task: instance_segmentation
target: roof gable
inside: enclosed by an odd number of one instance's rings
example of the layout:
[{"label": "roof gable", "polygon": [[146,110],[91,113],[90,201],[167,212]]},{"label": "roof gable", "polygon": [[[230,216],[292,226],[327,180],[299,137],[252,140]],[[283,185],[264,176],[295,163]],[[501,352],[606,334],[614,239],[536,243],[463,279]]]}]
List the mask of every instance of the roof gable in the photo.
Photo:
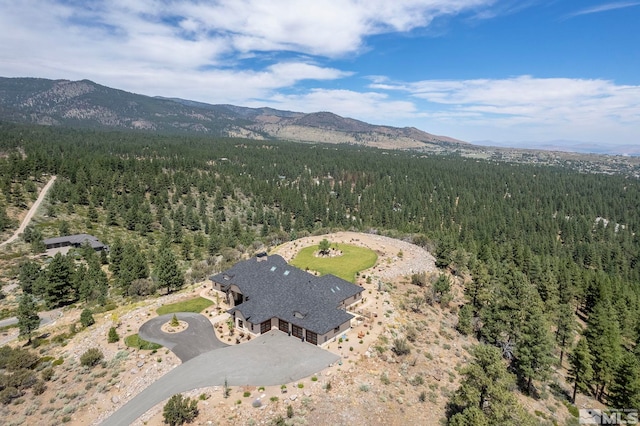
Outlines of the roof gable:
[{"label": "roof gable", "polygon": [[245,318],[253,323],[259,323],[271,318],[276,317],[322,335],[323,334],[351,319],[352,315],[337,307],[341,302],[362,292],[363,288],[332,275],[318,277],[290,265],[279,254],[266,257],[254,258],[240,262],[229,269],[211,277],[212,281],[222,284],[225,290],[231,285],[236,285],[247,300],[230,311],[239,310]]},{"label": "roof gable", "polygon": [[72,235],[50,238],[43,241],[45,245],[65,244],[74,245],[80,246],[86,242],[94,249],[99,248],[105,247],[103,243],[99,241],[96,237],[88,234],[76,234]]}]

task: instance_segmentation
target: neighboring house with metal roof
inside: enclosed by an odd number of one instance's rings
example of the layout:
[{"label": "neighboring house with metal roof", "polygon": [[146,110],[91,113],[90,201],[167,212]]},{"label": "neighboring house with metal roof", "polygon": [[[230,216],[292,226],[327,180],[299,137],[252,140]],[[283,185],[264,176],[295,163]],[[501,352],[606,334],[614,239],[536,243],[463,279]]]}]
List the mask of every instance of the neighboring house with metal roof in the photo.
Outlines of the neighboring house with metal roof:
[{"label": "neighboring house with metal roof", "polygon": [[102,243],[94,236],[87,234],[78,234],[72,235],[45,239],[44,242],[46,249],[69,247],[73,247],[78,248],[87,242],[93,250],[99,251],[106,250],[107,246]]},{"label": "neighboring house with metal roof", "polygon": [[254,335],[266,333],[274,327],[311,343],[321,345],[350,328],[350,321],[354,316],[346,311],[347,307],[361,300],[363,288],[332,275],[316,276],[290,265],[279,255],[262,255],[238,263],[231,268],[211,277],[214,289],[225,293],[228,301],[232,307],[228,312],[233,316],[236,328],[248,331]]}]

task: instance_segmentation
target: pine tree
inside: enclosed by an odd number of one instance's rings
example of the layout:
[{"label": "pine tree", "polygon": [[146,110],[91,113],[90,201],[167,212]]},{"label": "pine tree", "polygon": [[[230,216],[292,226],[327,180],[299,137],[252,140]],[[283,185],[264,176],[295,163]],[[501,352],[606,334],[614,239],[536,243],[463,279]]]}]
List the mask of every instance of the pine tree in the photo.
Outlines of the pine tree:
[{"label": "pine tree", "polygon": [[526,313],[526,317],[523,324],[520,336],[518,340],[515,353],[519,372],[527,379],[527,391],[531,392],[532,379],[546,380],[549,374],[552,362],[552,338],[540,304],[535,302],[530,305],[522,308]]},{"label": "pine tree", "polygon": [[113,275],[116,280],[119,276],[121,263],[123,259],[124,251],[124,246],[118,237],[111,246],[109,252],[109,259],[110,261],[109,268]]},{"label": "pine tree", "polygon": [[471,305],[465,303],[460,309],[458,313],[458,323],[456,328],[461,334],[466,335],[470,335],[473,331],[473,326],[472,322],[473,318],[473,309]]},{"label": "pine tree", "polygon": [[155,270],[160,287],[166,287],[168,292],[171,292],[180,288],[183,286],[185,281],[183,273],[179,269],[176,258],[170,247],[166,246],[161,248],[156,261],[156,270]]},{"label": "pine tree", "polygon": [[568,303],[560,305],[556,322],[556,333],[555,337],[561,350],[560,355],[560,365],[562,365],[564,353],[567,346],[571,341],[575,333],[575,327],[576,327],[573,307]]},{"label": "pine tree", "polygon": [[621,344],[620,333],[617,322],[615,319],[615,313],[608,299],[603,299],[594,306],[593,310],[589,316],[587,328],[585,332],[590,351],[594,358],[593,367],[593,377],[600,387],[596,391],[596,398],[600,400],[608,383],[610,383],[620,360],[621,350]]},{"label": "pine tree", "polygon": [[568,377],[569,381],[574,383],[574,386],[572,398],[574,404],[576,400],[576,394],[579,387],[582,391],[587,390],[593,375],[593,371],[592,367],[593,361],[593,357],[590,352],[586,339],[582,337],[577,344],[569,358],[570,368]]},{"label": "pine tree", "polygon": [[28,293],[24,293],[20,298],[17,314],[18,321],[19,335],[28,337],[28,342],[31,343],[32,332],[38,328],[40,324],[40,319],[37,312],[37,306],[33,296]]},{"label": "pine tree", "polygon": [[46,273],[47,282],[44,291],[45,301],[49,307],[53,307],[63,305],[75,301],[76,297],[73,286],[73,278],[74,268],[71,259],[57,252],[47,268]]},{"label": "pine tree", "polygon": [[515,381],[513,375],[508,372],[502,358],[500,350],[495,347],[483,344],[479,344],[472,349],[473,360],[461,370],[462,376],[460,386],[456,391],[451,399],[449,411],[449,423],[456,425],[486,424],[515,425],[531,425],[536,424],[517,403],[512,391]]},{"label": "pine tree", "polygon": [[318,247],[320,255],[328,255],[330,248],[331,243],[325,238],[319,242]]},{"label": "pine tree", "polygon": [[622,357],[622,359],[614,374],[612,382],[609,388],[608,397],[608,401],[613,407],[621,409],[640,409],[640,362],[632,352],[626,352]]},{"label": "pine tree", "polygon": [[147,262],[143,253],[132,243],[126,243],[123,252],[123,257],[120,265],[117,282],[120,288],[125,292],[127,291],[129,286],[133,280],[147,278],[149,275],[149,270]]},{"label": "pine tree", "polygon": [[40,266],[36,262],[32,261],[27,261],[20,264],[19,269],[19,274],[18,278],[23,292],[30,293],[34,293],[34,285],[41,273]]}]

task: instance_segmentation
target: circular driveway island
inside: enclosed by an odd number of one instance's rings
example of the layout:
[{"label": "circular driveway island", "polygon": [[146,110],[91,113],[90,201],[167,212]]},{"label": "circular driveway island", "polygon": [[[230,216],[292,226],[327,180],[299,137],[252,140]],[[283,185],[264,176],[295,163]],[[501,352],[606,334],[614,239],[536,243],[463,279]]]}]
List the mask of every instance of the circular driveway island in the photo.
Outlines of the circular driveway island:
[{"label": "circular driveway island", "polygon": [[176,317],[180,320],[188,323],[188,329],[177,333],[168,333],[161,330],[162,326],[171,320],[174,314],[167,314],[152,319],[143,324],[140,328],[138,333],[141,338],[150,342],[157,343],[171,350],[183,363],[202,354],[228,346],[217,338],[212,324],[204,315],[193,313],[175,313]]}]

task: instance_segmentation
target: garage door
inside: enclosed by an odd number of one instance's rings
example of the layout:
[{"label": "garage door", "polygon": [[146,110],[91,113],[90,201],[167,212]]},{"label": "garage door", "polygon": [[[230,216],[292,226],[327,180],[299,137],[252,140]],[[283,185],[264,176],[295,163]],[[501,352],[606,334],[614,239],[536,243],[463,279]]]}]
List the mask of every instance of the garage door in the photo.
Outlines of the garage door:
[{"label": "garage door", "polygon": [[317,334],[308,330],[307,330],[306,334],[306,338],[307,342],[317,345]]},{"label": "garage door", "polygon": [[303,336],[302,331],[303,330],[301,327],[294,325],[292,325],[292,332],[293,336],[300,338],[304,337]]},{"label": "garage door", "polygon": [[271,320],[268,320],[260,324],[260,333],[263,334],[271,330]]},{"label": "garage door", "polygon": [[286,333],[290,332],[289,331],[289,324],[288,322],[281,319],[279,319],[278,327],[279,329],[280,330]]}]

